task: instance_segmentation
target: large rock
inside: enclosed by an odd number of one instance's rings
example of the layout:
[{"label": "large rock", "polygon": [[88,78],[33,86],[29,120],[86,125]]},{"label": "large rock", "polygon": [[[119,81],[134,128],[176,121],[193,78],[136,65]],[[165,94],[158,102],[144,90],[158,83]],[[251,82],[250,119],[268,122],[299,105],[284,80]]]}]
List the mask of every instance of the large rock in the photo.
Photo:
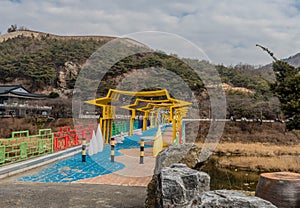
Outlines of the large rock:
[{"label": "large rock", "polygon": [[217,190],[213,191],[205,192],[197,196],[193,199],[192,199],[190,203],[187,207],[192,208],[215,208],[219,207],[224,208],[277,208],[273,204],[267,201],[257,197],[253,196],[247,196],[243,193],[225,190]]},{"label": "large rock", "polygon": [[154,172],[155,175],[158,175],[163,167],[168,167],[172,164],[177,163],[181,163],[186,164],[189,168],[193,168],[201,166],[205,161],[206,160],[201,160],[199,157],[201,152],[201,148],[197,145],[193,144],[181,144],[179,145],[171,146],[165,149],[158,154],[156,158],[156,162]]},{"label": "large rock", "polygon": [[173,164],[168,167],[163,167],[158,175],[154,175],[150,183],[148,184],[147,197],[145,204],[145,208],[151,208],[174,207],[186,207],[194,196],[209,190],[210,184],[210,178],[208,174],[190,168],[186,165],[177,163],[178,164]]},{"label": "large rock", "polygon": [[193,169],[197,169],[201,167],[205,162],[205,160],[200,159],[201,148],[197,145],[193,144],[179,144],[181,145],[171,146],[165,149],[158,154],[156,158],[156,162],[154,172],[152,179],[148,185],[147,190],[147,196],[145,204],[145,208],[156,208],[161,206],[161,193],[159,189],[161,179],[159,178],[162,168],[169,167],[173,164],[178,163],[186,164],[186,166]]},{"label": "large rock", "polygon": [[189,203],[194,197],[196,195],[198,195],[206,191],[209,191],[210,185],[210,178],[208,174],[194,170],[189,168],[184,164],[174,164],[169,167],[162,168],[159,178],[160,178],[158,191],[160,196],[160,207],[186,207]]}]

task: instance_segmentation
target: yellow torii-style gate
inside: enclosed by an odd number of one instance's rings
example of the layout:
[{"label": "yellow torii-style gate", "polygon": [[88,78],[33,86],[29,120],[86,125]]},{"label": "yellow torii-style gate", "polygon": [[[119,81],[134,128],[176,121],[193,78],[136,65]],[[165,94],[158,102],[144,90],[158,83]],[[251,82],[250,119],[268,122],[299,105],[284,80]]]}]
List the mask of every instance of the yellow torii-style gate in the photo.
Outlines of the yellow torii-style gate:
[{"label": "yellow torii-style gate", "polygon": [[[95,99],[86,101],[86,103],[102,107],[102,116],[100,119],[100,125],[105,143],[108,144],[109,140],[112,136],[112,125],[115,118],[115,110],[118,105],[117,104],[121,95],[130,96],[136,99],[135,100],[134,103],[129,105],[119,106],[120,107],[131,111],[130,128],[129,135],[133,134],[134,125],[134,121],[136,116],[136,111],[144,112],[143,121],[143,131],[147,129],[147,122],[150,113],[152,119],[155,114],[157,118],[161,110],[165,111],[163,114],[168,117],[168,123],[172,123],[173,137],[174,141],[176,137],[176,133],[180,127],[182,122],[182,117],[186,116],[187,110],[191,103],[181,100],[171,98],[167,90],[144,91],[138,92],[110,89],[105,97]],[[156,97],[162,97],[165,99],[160,99],[152,100]],[[151,121],[151,127],[154,125]],[[150,100],[144,99],[146,98],[150,98]]]}]

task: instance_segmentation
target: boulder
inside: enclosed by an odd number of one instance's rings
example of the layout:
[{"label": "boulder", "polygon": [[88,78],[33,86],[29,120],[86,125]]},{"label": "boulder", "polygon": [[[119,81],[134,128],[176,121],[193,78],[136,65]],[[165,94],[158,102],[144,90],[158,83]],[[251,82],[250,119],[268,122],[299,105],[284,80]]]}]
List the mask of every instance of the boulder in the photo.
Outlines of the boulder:
[{"label": "boulder", "polygon": [[218,207],[227,208],[277,208],[272,203],[257,197],[253,196],[246,196],[245,194],[238,192],[226,190],[217,190],[213,191],[205,192],[197,196],[193,199],[191,200],[189,205],[186,207],[193,208],[216,208]]},{"label": "boulder", "polygon": [[174,164],[169,167],[163,168],[159,176],[159,186],[158,190],[160,197],[160,207],[185,207],[189,204],[190,200],[194,198],[195,195],[198,195],[206,191],[209,191],[210,183],[210,178],[208,174],[194,170],[189,168],[184,164]]},{"label": "boulder", "polygon": [[151,208],[174,207],[186,207],[194,196],[209,190],[210,184],[210,178],[208,174],[190,168],[186,165],[177,163],[178,164],[173,164],[168,167],[164,167],[158,175],[154,175],[151,181],[148,185],[148,190],[146,202],[144,207]]},{"label": "boulder", "polygon": [[163,167],[168,167],[172,164],[177,163],[181,163],[186,164],[189,168],[193,168],[201,166],[205,161],[204,159],[203,161],[199,158],[201,151],[201,147],[195,144],[181,144],[179,145],[171,146],[165,149],[158,154],[156,158],[156,162],[154,171],[154,175],[158,175]]},{"label": "boulder", "polygon": [[179,163],[185,164],[187,167],[185,168],[198,169],[207,161],[200,159],[201,148],[197,145],[193,144],[178,144],[180,145],[172,146],[166,148],[158,154],[156,158],[156,162],[153,176],[150,182],[147,187],[147,196],[145,204],[145,208],[153,208],[162,207],[162,202],[159,200],[162,198],[161,194],[161,189],[158,188],[161,186],[161,180],[160,176],[162,168],[170,167],[172,164]]}]

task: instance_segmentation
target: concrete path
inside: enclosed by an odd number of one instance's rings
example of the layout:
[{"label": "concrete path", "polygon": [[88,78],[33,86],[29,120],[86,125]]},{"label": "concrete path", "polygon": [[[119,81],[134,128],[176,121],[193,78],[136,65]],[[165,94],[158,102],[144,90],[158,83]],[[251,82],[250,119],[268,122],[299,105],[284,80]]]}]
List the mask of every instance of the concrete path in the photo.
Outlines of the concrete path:
[{"label": "concrete path", "polygon": [[120,186],[104,185],[81,184],[63,183],[32,183],[28,182],[24,183],[1,183],[0,184],[0,208],[70,208],[140,208],[144,207],[144,204],[146,196],[146,187],[141,187]]},{"label": "concrete path", "polygon": [[151,181],[155,165],[155,159],[152,155],[152,148],[146,148],[145,151],[144,164],[139,164],[139,149],[128,149],[118,150],[125,155],[115,157],[115,161],[120,162],[126,166],[122,169],[113,173],[105,175],[101,175],[97,177],[80,180],[75,182],[78,183],[105,184],[115,185],[132,186],[142,186],[146,187],[150,181]]}]

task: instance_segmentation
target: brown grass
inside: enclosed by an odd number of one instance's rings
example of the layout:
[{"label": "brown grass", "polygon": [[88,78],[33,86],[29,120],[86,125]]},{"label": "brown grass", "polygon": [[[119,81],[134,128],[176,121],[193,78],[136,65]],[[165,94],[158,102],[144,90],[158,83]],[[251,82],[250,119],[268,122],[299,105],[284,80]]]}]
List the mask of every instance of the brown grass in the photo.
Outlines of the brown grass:
[{"label": "brown grass", "polygon": [[215,150],[216,155],[217,154],[224,155],[233,155],[252,156],[269,157],[278,156],[291,155],[295,156],[300,155],[300,144],[296,145],[277,145],[266,143],[251,143],[247,144],[238,142],[236,143],[222,143],[217,146]]},{"label": "brown grass", "polygon": [[13,131],[18,131],[29,130],[31,136],[37,133],[37,126],[33,125],[30,120],[26,119],[12,118],[0,118],[0,138],[10,138]]},{"label": "brown grass", "polygon": [[56,119],[46,126],[43,124],[47,121],[46,120],[45,118],[38,118],[37,120],[33,118],[0,118],[0,139],[5,138],[10,138],[12,134],[13,131],[20,131],[29,130],[30,135],[34,135],[37,134],[39,129],[46,128],[51,128],[53,132],[58,131],[59,131],[60,127],[65,126],[71,126],[72,129],[73,127],[73,119],[71,118],[64,118]]},{"label": "brown grass", "polygon": [[249,170],[249,169],[253,171],[283,171],[300,172],[300,157],[292,156],[287,156],[283,157],[225,157],[219,158],[218,164],[219,162],[220,167],[231,167],[239,169]]},{"label": "brown grass", "polygon": [[[222,168],[227,168],[240,170],[261,171],[285,171],[300,172],[300,145],[277,145],[266,143],[251,143],[247,144],[239,142],[237,143],[222,143],[218,145],[214,151],[214,157],[217,161],[217,165]],[[197,144],[202,145],[201,142]]]},{"label": "brown grass", "polygon": [[[280,123],[276,122],[270,123],[263,123],[261,124],[257,122],[226,122],[224,130],[221,138],[219,143],[230,142],[253,143],[257,142],[262,143],[270,143],[278,145],[291,145],[300,144],[300,130],[296,130],[290,132],[286,130],[285,123]],[[195,140],[195,138],[197,142],[202,142],[206,139],[210,125],[210,122],[200,121],[202,122],[187,122],[185,130],[187,138],[191,140]]]}]

